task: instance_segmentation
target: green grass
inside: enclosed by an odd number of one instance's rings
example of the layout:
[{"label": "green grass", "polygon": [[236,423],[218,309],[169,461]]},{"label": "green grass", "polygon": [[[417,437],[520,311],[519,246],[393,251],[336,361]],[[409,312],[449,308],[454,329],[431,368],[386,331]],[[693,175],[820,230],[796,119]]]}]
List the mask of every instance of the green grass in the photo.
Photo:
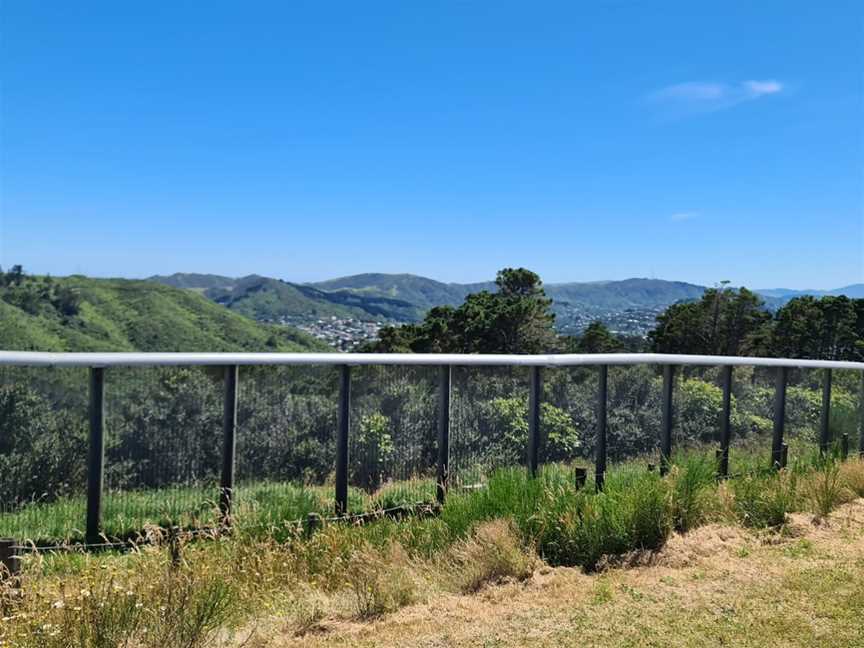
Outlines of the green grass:
[{"label": "green grass", "polygon": [[[207,487],[181,487],[148,491],[106,492],[103,501],[103,528],[105,536],[124,538],[135,535],[149,526],[214,527],[219,521],[219,489],[216,485]],[[307,486],[275,482],[259,482],[238,486],[234,514],[235,522],[248,533],[258,535],[273,534],[283,537],[293,528],[292,522],[305,521],[310,512],[331,518],[335,509],[334,490],[332,486]],[[34,504],[15,512],[0,514],[0,537],[12,537],[44,544],[81,541],[84,536],[86,513],[86,497],[80,496],[59,499],[49,503]],[[360,514],[435,500],[435,484],[433,480],[417,479],[403,482],[387,483],[372,495],[358,488],[349,488],[348,514]]]},{"label": "green grass", "polygon": [[[0,292],[0,348],[10,350],[68,351],[201,351],[215,352],[240,351],[326,351],[331,349],[310,336],[290,327],[264,325],[229,310],[194,292],[146,281],[115,279],[97,279],[74,276],[53,279],[54,283],[76,291],[81,299],[77,314],[66,318],[43,299],[31,313],[4,301]],[[43,277],[28,277],[25,286],[39,284]]]}]

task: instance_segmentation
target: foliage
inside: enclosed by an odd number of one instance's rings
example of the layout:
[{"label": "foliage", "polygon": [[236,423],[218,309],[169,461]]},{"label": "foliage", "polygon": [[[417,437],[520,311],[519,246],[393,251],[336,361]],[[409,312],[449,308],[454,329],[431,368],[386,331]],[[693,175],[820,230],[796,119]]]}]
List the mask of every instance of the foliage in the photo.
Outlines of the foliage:
[{"label": "foliage", "polygon": [[671,470],[672,492],[672,513],[675,529],[680,532],[686,532],[699,526],[708,518],[714,505],[712,498],[716,481],[716,463],[712,457],[695,453],[676,460]]},{"label": "foliage", "polygon": [[440,306],[431,309],[420,324],[384,329],[380,332],[378,341],[366,348],[379,352],[408,351],[422,353],[538,353],[549,352],[557,347],[558,341],[554,329],[554,314],[550,311],[551,300],[547,298],[538,275],[523,268],[516,269],[506,268],[498,273],[496,280],[497,292],[482,291],[467,295],[460,307]]},{"label": "foliage", "polygon": [[732,481],[732,488],[734,495],[734,509],[743,525],[756,528],[779,527],[786,522],[787,514],[794,509],[798,492],[797,476],[793,473],[780,472],[767,475],[746,476]]},{"label": "foliage", "polygon": [[604,353],[612,353],[623,352],[625,349],[625,344],[621,339],[611,333],[607,327],[600,321],[596,321],[591,323],[581,335],[576,340],[572,347],[572,352],[581,354]]},{"label": "foliage", "polygon": [[0,348],[8,350],[77,351],[276,351],[329,350],[325,345],[294,329],[260,324],[228,310],[194,292],[143,281],[112,279],[94,279],[77,276],[58,278],[32,276],[22,273],[11,279],[8,272],[0,285]]},{"label": "foliage", "polygon": [[395,452],[391,431],[391,422],[388,417],[377,412],[363,416],[360,420],[358,433],[354,443],[356,457],[353,461],[354,469],[353,483],[358,483],[370,490],[376,490],[381,482],[383,464],[388,464]]},{"label": "foliage", "polygon": [[502,518],[478,524],[469,538],[453,544],[444,559],[452,573],[457,589],[464,593],[476,592],[486,585],[494,584],[508,578],[523,580],[531,576],[536,561],[532,551],[525,548],[511,522]]},{"label": "foliage", "polygon": [[769,354],[784,357],[860,361],[864,360],[864,300],[838,296],[827,296],[820,298],[802,296],[791,300],[777,312],[774,324],[766,340]]},{"label": "foliage", "polygon": [[757,332],[772,316],[764,310],[762,299],[742,286],[738,289],[707,289],[699,301],[674,304],[666,309],[657,319],[657,327],[648,334],[654,351],[664,353],[701,354],[708,355],[738,355],[747,350],[748,338]]}]

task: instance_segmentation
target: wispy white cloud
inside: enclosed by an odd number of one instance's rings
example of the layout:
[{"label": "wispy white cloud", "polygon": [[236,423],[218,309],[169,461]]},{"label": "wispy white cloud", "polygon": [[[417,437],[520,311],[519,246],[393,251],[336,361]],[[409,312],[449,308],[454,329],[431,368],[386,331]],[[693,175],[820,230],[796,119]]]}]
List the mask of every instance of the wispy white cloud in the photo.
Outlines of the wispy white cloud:
[{"label": "wispy white cloud", "polygon": [[697,81],[670,85],[649,94],[646,100],[652,105],[666,111],[679,114],[684,114],[722,110],[767,96],[781,93],[784,89],[784,83],[769,78],[768,80],[748,80],[736,83]]},{"label": "wispy white cloud", "polygon": [[698,217],[698,212],[679,212],[677,213],[673,213],[669,218],[670,221],[675,222],[684,222],[692,220]]}]

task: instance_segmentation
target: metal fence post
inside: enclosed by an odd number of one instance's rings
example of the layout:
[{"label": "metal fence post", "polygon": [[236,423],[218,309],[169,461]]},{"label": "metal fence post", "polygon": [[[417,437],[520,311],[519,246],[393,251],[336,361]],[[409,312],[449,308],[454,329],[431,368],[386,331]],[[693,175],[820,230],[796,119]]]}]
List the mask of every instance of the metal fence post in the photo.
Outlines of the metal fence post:
[{"label": "metal fence post", "polygon": [[350,371],[350,366],[343,364],[340,368],[338,423],[336,445],[336,465],[335,498],[336,515],[340,516],[348,513],[348,473],[349,451],[350,403],[350,390],[351,386]]},{"label": "metal fence post", "polygon": [[220,510],[223,524],[230,524],[235,485],[236,453],[236,434],[238,415],[238,399],[239,367],[235,365],[225,366],[224,381],[222,466],[220,486]]},{"label": "metal fence post", "polygon": [[444,365],[439,368],[439,394],[438,439],[437,482],[436,496],[438,504],[443,504],[445,500],[449,479],[450,431],[450,415],[451,379],[452,367]]},{"label": "metal fence post", "polygon": [[91,544],[99,543],[102,531],[102,499],[104,483],[104,467],[105,449],[104,426],[104,367],[92,367],[90,371],[89,394],[89,442],[87,484],[86,543]]},{"label": "metal fence post", "polygon": [[663,365],[662,415],[660,466],[660,474],[664,475],[668,473],[669,467],[671,461],[673,421],[674,414],[673,409],[673,393],[675,368],[672,364]]},{"label": "metal fence post", "polygon": [[540,432],[540,409],[542,397],[542,384],[541,369],[537,366],[531,367],[529,401],[529,409],[528,460],[529,471],[532,477],[537,475],[539,460]]},{"label": "metal fence post", "polygon": [[820,427],[820,453],[825,454],[829,450],[832,439],[830,424],[831,395],[832,387],[832,369],[823,369],[823,381],[821,418]]},{"label": "metal fence post", "polygon": [[786,400],[786,392],[788,376],[788,367],[777,367],[775,379],[775,391],[774,402],[772,451],[771,464],[774,468],[779,469],[783,466],[783,454]]},{"label": "metal fence post", "polygon": [[728,477],[729,471],[729,452],[731,437],[731,427],[730,423],[731,413],[731,398],[733,375],[733,366],[727,365],[722,368],[722,386],[723,390],[721,423],[720,434],[720,449],[718,471],[718,477],[723,478]]},{"label": "metal fence post", "polygon": [[0,538],[0,582],[7,576],[13,577],[19,574],[20,570],[20,558],[17,554],[15,539],[9,538]]},{"label": "metal fence post", "polygon": [[607,461],[607,403],[608,365],[599,365],[598,370],[597,419],[597,432],[595,454],[595,487],[597,491],[602,490],[604,484]]}]

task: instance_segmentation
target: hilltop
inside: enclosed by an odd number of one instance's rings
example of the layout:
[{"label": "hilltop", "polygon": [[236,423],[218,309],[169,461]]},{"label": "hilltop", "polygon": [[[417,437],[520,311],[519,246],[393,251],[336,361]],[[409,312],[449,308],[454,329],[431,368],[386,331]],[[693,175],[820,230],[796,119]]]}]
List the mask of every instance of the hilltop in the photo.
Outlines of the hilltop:
[{"label": "hilltop", "polygon": [[74,351],[324,351],[330,348],[291,327],[265,325],[225,308],[192,291],[140,280],[87,278],[80,276],[61,278],[25,276],[16,284],[0,286],[0,348],[7,350]]}]

